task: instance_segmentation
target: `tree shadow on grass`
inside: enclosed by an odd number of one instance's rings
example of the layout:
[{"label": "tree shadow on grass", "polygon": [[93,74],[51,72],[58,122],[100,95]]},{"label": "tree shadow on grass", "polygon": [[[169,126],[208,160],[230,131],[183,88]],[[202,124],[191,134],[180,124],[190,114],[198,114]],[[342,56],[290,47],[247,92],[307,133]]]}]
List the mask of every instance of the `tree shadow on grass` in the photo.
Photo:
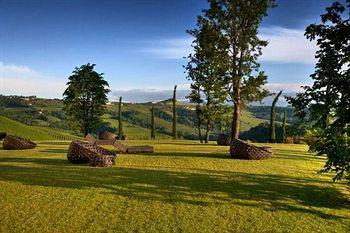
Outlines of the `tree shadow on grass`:
[{"label": "tree shadow on grass", "polygon": [[325,160],[326,158],[322,156],[316,156],[308,152],[303,152],[296,150],[277,149],[273,149],[275,155],[276,155],[275,157],[284,159],[301,160],[310,161],[314,161],[325,162]]},{"label": "tree shadow on grass", "polygon": [[196,142],[195,141],[191,142],[191,141],[186,143],[186,142],[171,141],[167,141],[161,142],[162,141],[157,141],[157,145],[175,145],[182,146],[180,145],[187,146],[215,146],[219,147],[219,145],[212,143],[208,144]]},{"label": "tree shadow on grass", "polygon": [[48,149],[40,150],[40,152],[45,153],[59,153],[57,154],[67,153],[68,149],[68,148],[66,149]]},{"label": "tree shadow on grass", "polygon": [[[98,188],[100,192],[144,200],[153,200],[162,201],[170,204],[179,202],[194,205],[202,206],[220,203],[254,207],[270,211],[276,211],[281,210],[291,212],[308,213],[324,219],[345,217],[329,213],[333,209],[348,209],[348,199],[334,187],[329,186],[322,186],[322,181],[310,178],[305,179],[279,175],[263,174],[252,174],[237,172],[230,172],[194,169],[183,171],[170,171],[157,169],[131,168],[118,167],[112,168],[92,168],[86,165],[72,165],[63,159],[15,158],[0,158],[0,181],[11,181],[33,186],[56,187],[74,189],[85,189]],[[17,165],[26,162],[26,166]],[[31,162],[34,166],[27,166]],[[325,213],[324,208],[329,209]]]},{"label": "tree shadow on grass", "polygon": [[207,158],[211,158],[215,159],[216,158],[223,159],[227,159],[231,158],[230,154],[229,152],[225,153],[210,152],[206,153],[200,152],[189,152],[191,153],[185,152],[156,152],[153,154],[147,155],[150,156],[169,157],[188,157]]}]

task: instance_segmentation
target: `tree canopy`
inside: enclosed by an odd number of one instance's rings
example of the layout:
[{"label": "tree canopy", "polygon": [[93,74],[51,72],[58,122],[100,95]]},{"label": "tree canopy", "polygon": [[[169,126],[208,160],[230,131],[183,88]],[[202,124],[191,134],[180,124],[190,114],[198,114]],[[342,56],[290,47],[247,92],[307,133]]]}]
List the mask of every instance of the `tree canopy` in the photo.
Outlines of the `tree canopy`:
[{"label": "tree canopy", "polygon": [[[200,16],[199,15],[196,29],[190,30],[187,32],[195,38],[192,45],[195,53],[188,55],[189,62],[186,68],[188,75],[188,79],[192,81],[191,89],[191,93],[188,97],[190,101],[196,103],[197,107],[198,121],[203,121],[206,125],[206,132],[205,143],[209,141],[210,132],[214,122],[219,120],[224,110],[223,105],[227,97],[227,92],[225,88],[227,80],[226,71],[228,68],[228,58],[225,49],[225,42],[217,26],[211,23],[206,19]],[[199,135],[200,133],[200,124],[199,127]]]},{"label": "tree canopy", "polygon": [[90,133],[100,125],[101,121],[101,117],[105,111],[105,106],[108,101],[107,94],[110,92],[108,82],[104,80],[103,73],[98,73],[94,70],[95,64],[89,63],[80,67],[76,67],[69,79],[67,89],[63,92],[64,110],[67,115],[72,126],[77,129],[85,135]]},{"label": "tree canopy", "polygon": [[[274,0],[209,0],[210,5],[209,9],[204,10],[204,16],[217,27],[224,39],[222,43],[226,48],[228,67],[227,72],[229,76],[227,82],[226,89],[229,94],[229,100],[233,102],[234,106],[231,135],[232,138],[239,138],[241,112],[244,105],[249,102],[261,100],[268,95],[268,91],[261,88],[267,82],[267,78],[263,71],[260,71],[260,66],[257,60],[262,53],[262,48],[267,46],[267,41],[261,40],[258,36],[258,29],[264,16],[266,16],[269,8],[274,7]],[[225,58],[224,54],[221,55]]]},{"label": "tree canopy", "polygon": [[316,155],[327,155],[327,161],[323,171],[332,171],[336,172],[335,180],[340,179],[344,177],[350,179],[350,109],[350,22],[349,20],[350,0],[346,0],[347,7],[337,2],[333,3],[330,7],[326,8],[326,13],[321,16],[321,24],[312,24],[306,28],[305,34],[308,39],[316,41],[319,48],[316,54],[317,62],[314,73],[310,76],[314,81],[313,85],[303,87],[305,91],[293,98],[289,98],[290,103],[295,107],[297,115],[303,119],[309,113],[309,121],[312,125],[312,133],[314,140],[309,140],[310,149],[318,153]]}]

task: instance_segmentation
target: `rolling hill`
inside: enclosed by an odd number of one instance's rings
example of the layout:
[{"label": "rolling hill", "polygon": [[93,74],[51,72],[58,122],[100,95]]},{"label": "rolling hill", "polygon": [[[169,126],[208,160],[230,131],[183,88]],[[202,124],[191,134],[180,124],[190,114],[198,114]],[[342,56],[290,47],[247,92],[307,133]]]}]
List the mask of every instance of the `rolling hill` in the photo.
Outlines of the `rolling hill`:
[{"label": "rolling hill", "polygon": [[14,120],[12,120],[3,116],[0,116],[0,132],[6,132],[6,133],[22,137],[31,139],[32,140],[72,140],[73,138],[77,138],[77,137],[65,132],[55,129],[51,129],[46,127],[36,126],[29,126]]},{"label": "rolling hill", "polygon": [[[72,130],[62,110],[63,104],[61,100],[55,99],[42,99],[34,97],[15,97],[15,101],[13,101],[14,97],[8,98],[0,95],[0,116],[2,114],[0,130],[26,137],[37,139],[56,139],[62,137],[70,137],[77,133]],[[122,114],[124,125],[124,134],[130,139],[150,139],[150,110],[153,105],[155,106],[155,113],[156,135],[157,139],[166,139],[171,137],[172,127],[172,104],[171,99],[154,103],[149,102],[145,103],[123,103]],[[177,128],[179,137],[186,139],[197,139],[196,117],[193,105],[180,102],[177,108],[178,112],[178,121]],[[244,110],[242,114],[241,125],[241,131],[244,132],[262,123],[267,122],[266,116],[268,108],[260,108],[261,111],[257,111],[255,107],[249,107]],[[96,130],[96,134],[100,131],[106,129],[110,131],[117,132],[118,128],[118,103],[112,102],[107,105],[107,111],[103,118],[104,123]],[[211,139],[215,140],[216,136],[219,132],[220,127],[216,125],[212,133]],[[227,130],[229,130],[229,121],[227,125]]]}]

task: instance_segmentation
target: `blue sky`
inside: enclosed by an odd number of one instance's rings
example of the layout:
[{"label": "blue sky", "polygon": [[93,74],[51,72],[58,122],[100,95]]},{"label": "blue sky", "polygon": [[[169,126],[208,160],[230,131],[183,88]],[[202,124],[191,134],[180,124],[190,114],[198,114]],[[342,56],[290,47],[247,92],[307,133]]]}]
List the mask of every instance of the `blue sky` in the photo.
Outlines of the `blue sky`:
[{"label": "blue sky", "polygon": [[[35,95],[42,97],[61,97],[67,78],[75,67],[89,62],[97,64],[96,71],[105,73],[105,78],[110,84],[111,100],[122,94],[127,101],[142,101],[159,100],[171,96],[171,89],[175,84],[179,85],[181,99],[185,96],[188,85],[182,66],[187,61],[182,58],[190,52],[191,39],[185,31],[194,27],[197,15],[207,6],[206,0],[119,0],[114,1],[50,0],[0,0],[0,42],[1,94],[12,94]],[[305,26],[319,21],[319,16],[333,1],[323,0],[277,0],[278,7],[269,11],[269,16],[264,19],[260,32],[261,37],[268,39],[270,43],[261,59],[262,67],[268,76],[269,84],[267,88],[274,92],[282,88],[287,92],[296,92],[300,85],[310,83],[309,75],[312,73],[315,61],[314,56],[317,47],[303,37]]]}]

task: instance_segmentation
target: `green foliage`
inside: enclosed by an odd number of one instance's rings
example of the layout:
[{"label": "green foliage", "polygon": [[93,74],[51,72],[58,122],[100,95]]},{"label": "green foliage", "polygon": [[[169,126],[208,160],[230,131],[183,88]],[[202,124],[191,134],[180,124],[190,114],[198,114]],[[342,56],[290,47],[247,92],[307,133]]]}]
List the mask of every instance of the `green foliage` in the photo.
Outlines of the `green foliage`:
[{"label": "green foliage", "polygon": [[229,94],[229,100],[233,102],[234,106],[231,135],[232,138],[239,138],[241,119],[240,121],[242,111],[245,104],[253,101],[257,101],[261,100],[268,95],[268,91],[261,88],[267,81],[267,77],[259,68],[258,58],[262,53],[262,48],[267,45],[267,41],[261,40],[258,36],[258,29],[261,23],[263,17],[267,15],[267,10],[274,5],[274,0],[268,0],[236,1],[226,0],[209,0],[210,8],[204,11],[205,18],[211,23],[215,25],[224,39],[222,43],[227,54],[222,53],[221,55],[225,60],[226,56],[228,64],[227,73],[228,75],[226,89]]},{"label": "green foliage", "polygon": [[342,178],[350,179],[350,83],[350,24],[348,12],[350,9],[350,1],[346,0],[346,7],[337,2],[333,3],[331,7],[326,8],[326,13],[321,16],[321,23],[308,26],[305,33],[306,37],[312,41],[316,39],[319,49],[316,54],[317,62],[314,73],[311,76],[314,81],[313,85],[304,87],[305,92],[297,94],[295,98],[289,98],[290,103],[295,107],[296,113],[303,120],[309,111],[309,119],[312,129],[312,133],[315,140],[309,140],[310,149],[314,151],[319,155],[327,155],[327,161],[323,170],[324,172],[333,171],[336,173],[334,180],[338,180]]},{"label": "green foliage", "polygon": [[175,85],[174,87],[173,96],[173,100],[172,98],[173,105],[172,109],[173,113],[173,120],[172,131],[172,135],[173,139],[177,139],[178,135],[177,128],[177,106],[176,93],[177,85]]},{"label": "green foliage", "polygon": [[[214,121],[221,121],[221,119],[224,115],[224,103],[227,97],[227,93],[224,87],[225,87],[227,78],[226,73],[228,66],[228,57],[226,51],[225,40],[217,26],[199,15],[197,23],[197,28],[187,32],[195,38],[193,42],[194,53],[188,56],[189,62],[186,68],[188,75],[188,79],[192,81],[191,89],[191,93],[188,97],[192,103],[196,103],[196,107],[198,126],[198,131],[200,136],[200,128],[202,122],[206,124],[206,131],[205,142],[208,143],[211,130],[212,132]],[[204,97],[200,97],[202,93]]]},{"label": "green foliage", "polygon": [[20,96],[5,96],[0,94],[0,107],[11,107],[9,108],[18,107],[29,107],[29,100],[36,97],[32,96],[28,97]]},{"label": "green foliage", "polygon": [[280,91],[276,96],[273,101],[271,108],[270,123],[270,138],[269,142],[271,143],[275,143],[276,141],[275,124],[275,118],[276,112],[275,114],[275,109],[278,99],[282,93],[282,91]]},{"label": "green foliage", "polygon": [[[245,110],[251,113],[254,117],[267,120],[270,120],[271,112],[271,106],[267,106],[263,105],[261,106],[247,106],[246,105]],[[276,116],[275,117],[275,121],[279,122],[283,122],[284,111],[286,111],[288,117],[288,121],[292,123],[296,123],[299,119],[298,118],[294,116],[294,108],[290,106],[284,107],[280,106],[276,106],[275,108],[275,112]]]},{"label": "green foliage", "polygon": [[[155,120],[156,126],[155,130],[157,137],[161,139],[166,138],[170,138],[172,134],[172,99],[155,103],[123,103],[122,110],[123,128],[123,132],[130,139],[150,139],[151,123],[149,118],[150,114],[149,110],[154,104],[155,108]],[[64,101],[56,99],[46,99],[34,98],[30,100],[31,107],[24,107],[2,108],[0,114],[7,117],[25,124],[33,126],[40,126],[54,129],[59,132],[64,131],[75,134],[75,133],[69,125],[68,119],[62,110]],[[178,137],[193,140],[198,140],[198,132],[196,114],[196,107],[191,104],[185,104],[180,102],[177,106],[177,127]],[[107,130],[118,134],[118,101],[107,105],[107,114],[103,115],[103,122],[96,126],[92,133],[97,133],[103,130]],[[242,124],[241,131],[243,132],[265,121],[254,116],[258,116],[258,110],[261,107],[253,106],[242,112]],[[228,133],[227,129],[229,129],[232,112],[231,106],[224,106],[228,111],[222,122],[214,122],[210,140],[216,140],[216,135],[221,132]],[[280,107],[276,107],[276,113],[280,111]],[[46,117],[41,117],[40,110]],[[266,114],[265,108],[263,108],[264,114]],[[251,112],[255,113],[252,116]],[[111,122],[111,125],[106,124]]]},{"label": "green foliage", "polygon": [[155,139],[155,122],[154,118],[155,114],[154,111],[155,107],[153,106],[152,105],[151,112],[151,138],[154,139]]},{"label": "green foliage", "polygon": [[[248,130],[241,133],[241,139],[245,140],[249,140],[255,142],[266,143],[270,141],[270,124],[267,122],[263,122],[265,123],[260,123],[259,125],[252,127]],[[290,143],[303,143],[307,133],[306,127],[304,125],[296,124],[289,124],[285,126],[285,139],[290,138],[291,142],[287,142]],[[277,123],[276,122],[275,127],[276,142],[283,142],[283,123]]]},{"label": "green foliage", "polygon": [[[267,122],[265,122],[253,127],[247,131],[241,133],[241,137],[239,137],[243,140],[247,140],[251,141],[256,142],[266,143],[270,141],[270,124]],[[276,124],[275,129],[276,140],[278,141],[282,136],[282,128],[280,124]]]},{"label": "green foliage", "polygon": [[118,133],[119,139],[122,139],[123,135],[123,127],[122,114],[123,116],[122,107],[123,103],[122,102],[122,98],[121,96],[119,100],[118,111]]},{"label": "green foliage", "polygon": [[105,106],[108,102],[107,95],[110,91],[107,87],[109,87],[108,82],[103,79],[103,74],[100,74],[94,71],[95,64],[89,63],[80,67],[76,67],[69,79],[68,84],[67,82],[68,87],[63,94],[64,107],[63,109],[67,115],[72,126],[76,128],[85,135],[92,132],[101,122],[101,118],[105,111]]}]

